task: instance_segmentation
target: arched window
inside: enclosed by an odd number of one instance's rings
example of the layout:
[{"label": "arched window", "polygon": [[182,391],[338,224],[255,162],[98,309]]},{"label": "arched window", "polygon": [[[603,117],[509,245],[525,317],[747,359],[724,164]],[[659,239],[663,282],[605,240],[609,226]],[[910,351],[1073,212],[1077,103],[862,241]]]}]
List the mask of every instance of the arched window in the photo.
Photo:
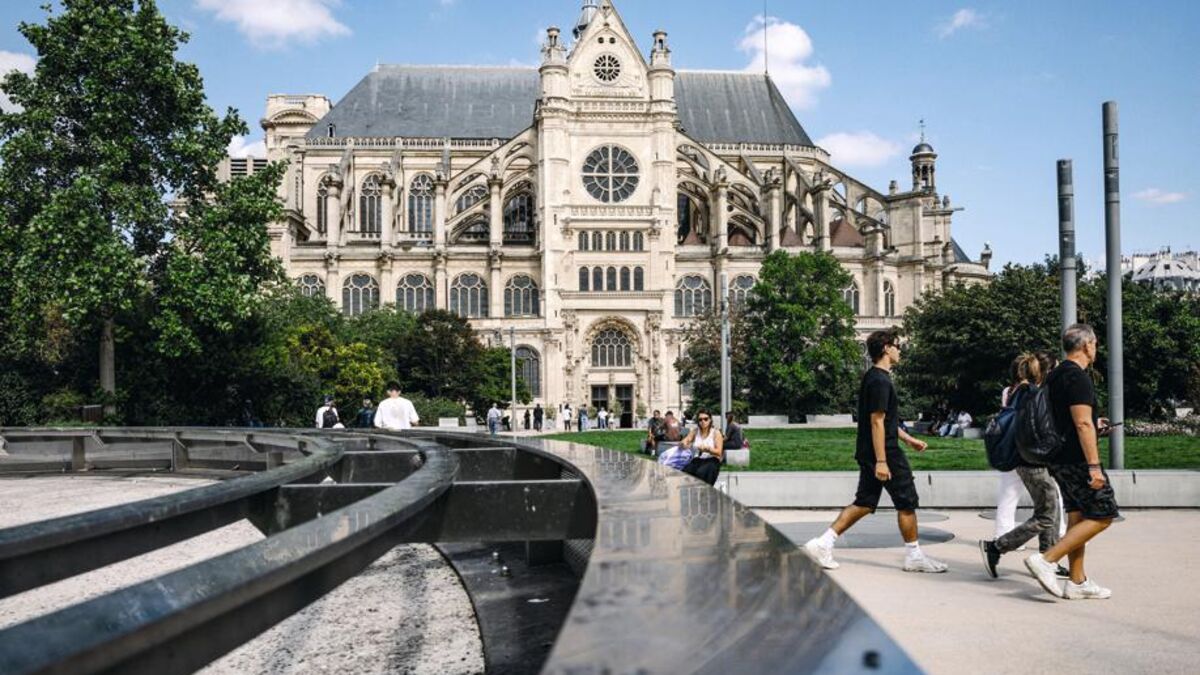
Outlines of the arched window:
[{"label": "arched window", "polygon": [[466,242],[485,243],[489,241],[490,235],[490,227],[489,220],[483,216],[473,218],[469,224],[460,233],[455,242]]},{"label": "arched window", "polygon": [[521,192],[506,201],[503,212],[503,219],[504,223],[503,238],[505,243],[516,244],[530,244],[534,243],[533,196],[528,192]]},{"label": "arched window", "polygon": [[739,275],[733,279],[729,289],[729,299],[731,308],[744,308],[748,297],[756,283],[755,277],[748,275]]},{"label": "arched window", "polygon": [[634,270],[634,291],[644,291],[644,271],[642,267],[636,267]]},{"label": "arched window", "polygon": [[896,304],[895,289],[890,281],[885,281],[883,294],[884,296],[884,316],[893,318],[896,314]]},{"label": "arched window", "polygon": [[633,235],[633,250],[639,252],[644,250],[644,236],[642,232],[635,232]]},{"label": "arched window", "polygon": [[532,396],[536,398],[542,396],[541,387],[540,357],[537,351],[530,347],[521,346],[516,349],[515,357],[517,364],[517,375],[524,381]]},{"label": "arched window", "polygon": [[604,275],[602,267],[594,267],[592,273],[592,291],[604,291]]},{"label": "arched window", "polygon": [[616,233],[612,232],[607,232],[605,238],[605,250],[610,251],[617,251]]},{"label": "arched window", "polygon": [[589,238],[587,232],[580,232],[578,239],[578,249],[585,252],[589,250]]},{"label": "arched window", "polygon": [[597,231],[592,233],[592,249],[595,251],[603,251],[603,234]]},{"label": "arched window", "polygon": [[297,282],[303,297],[325,297],[325,286],[324,282],[319,276],[312,274],[300,276]]},{"label": "arched window", "polygon": [[701,315],[708,311],[712,304],[712,293],[710,284],[704,277],[693,275],[682,277],[677,284],[675,292],[675,316],[680,317],[691,317]]},{"label": "arched window", "polygon": [[328,188],[326,183],[323,179],[319,185],[317,191],[316,214],[317,232],[321,235],[325,235],[328,230]]},{"label": "arched window", "polygon": [[464,318],[486,318],[488,314],[488,288],[482,277],[476,274],[468,273],[456,277],[450,289],[450,312]]},{"label": "arched window", "polygon": [[456,201],[455,208],[455,213],[460,213],[470,208],[476,204],[488,198],[489,194],[488,190],[485,186],[479,185],[475,185],[468,189],[460,195]]},{"label": "arched window", "polygon": [[537,284],[528,276],[520,275],[510,279],[506,285],[504,293],[505,315],[509,317],[530,316],[534,317],[539,316],[539,292]]},{"label": "arched window", "polygon": [[589,291],[589,271],[587,267],[581,267],[579,270],[579,291],[584,292]]},{"label": "arched window", "polygon": [[382,189],[379,174],[372,174],[365,179],[362,185],[359,201],[359,234],[364,237],[374,238],[379,237],[382,230]]},{"label": "arched window", "polygon": [[431,235],[433,230],[433,180],[428,174],[422,174],[417,176],[411,181],[408,200],[408,224],[410,233]]},{"label": "arched window", "polygon": [[592,366],[599,368],[622,368],[629,367],[632,363],[632,345],[627,335],[618,329],[610,328],[602,331],[593,339],[592,350]]},{"label": "arched window", "polygon": [[631,290],[631,271],[629,267],[622,267],[620,271],[620,291],[627,291]]},{"label": "arched window", "polygon": [[619,245],[620,251],[630,251],[630,232],[621,232],[619,236]]},{"label": "arched window", "polygon": [[850,307],[855,315],[860,314],[860,292],[857,283],[852,281],[850,285],[843,290],[843,296],[844,300]]},{"label": "arched window", "polygon": [[606,273],[607,283],[606,287],[608,291],[617,291],[617,271],[615,267],[608,267]]},{"label": "arched window", "polygon": [[678,192],[677,197],[677,243],[685,245],[704,244],[706,240],[704,236],[706,216],[700,202],[695,198],[683,192]]},{"label": "arched window", "polygon": [[380,292],[378,284],[370,274],[355,274],[346,279],[343,285],[343,312],[350,316],[357,316],[379,307]]},{"label": "arched window", "polygon": [[397,286],[397,296],[396,303],[399,309],[413,313],[422,313],[435,308],[434,285],[426,275],[413,273],[403,276]]}]

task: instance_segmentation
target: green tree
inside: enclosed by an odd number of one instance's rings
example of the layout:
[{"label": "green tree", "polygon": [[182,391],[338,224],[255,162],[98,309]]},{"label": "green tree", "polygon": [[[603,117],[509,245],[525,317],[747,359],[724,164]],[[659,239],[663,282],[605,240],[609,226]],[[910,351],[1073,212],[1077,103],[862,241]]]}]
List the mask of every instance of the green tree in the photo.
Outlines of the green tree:
[{"label": "green tree", "polygon": [[1007,265],[987,284],[957,284],[923,296],[906,312],[904,325],[907,338],[902,362],[897,369],[898,384],[912,396],[913,405],[928,412],[943,409],[966,410],[976,416],[991,414],[998,410],[1000,391],[1007,386],[1011,361],[1021,353],[1042,350],[1057,354],[1059,342],[1059,300],[1057,278],[1050,275],[1046,264],[1031,266]]},{"label": "green tree", "polygon": [[746,372],[751,389],[749,399],[754,411],[785,413],[794,418],[802,414],[844,411],[850,405],[854,382],[863,360],[856,338],[853,311],[843,299],[842,291],[852,279],[832,254],[804,252],[792,255],[777,250],[763,261],[758,281],[748,298],[745,317],[746,347]]},{"label": "green tree", "polygon": [[[197,67],[175,59],[187,35],[167,23],[151,0],[64,0],[58,13],[48,7],[45,24],[22,23],[18,29],[39,55],[34,74],[10,73],[0,86],[17,108],[0,116],[0,268],[7,270],[0,287],[4,327],[22,355],[63,357],[86,341],[99,340],[101,357],[95,373],[102,389],[115,396],[114,341],[129,333],[123,326],[147,326],[153,333],[135,336],[166,356],[197,355],[209,334],[227,334],[249,316],[257,287],[278,274],[270,258],[264,224],[280,214],[276,193],[281,166],[219,186],[215,170],[231,138],[248,130],[233,110],[219,117],[208,107]],[[151,313],[150,321],[138,322],[137,312]]]},{"label": "green tree", "polygon": [[[701,408],[719,412],[721,405],[720,370],[721,320],[719,312],[709,312],[697,317],[686,326],[683,338],[687,348],[675,364],[680,383],[692,383],[692,402],[685,412],[689,417]],[[748,397],[751,391],[748,367],[748,338],[743,308],[733,308],[730,313],[730,339],[732,408],[741,415],[749,408]]]}]

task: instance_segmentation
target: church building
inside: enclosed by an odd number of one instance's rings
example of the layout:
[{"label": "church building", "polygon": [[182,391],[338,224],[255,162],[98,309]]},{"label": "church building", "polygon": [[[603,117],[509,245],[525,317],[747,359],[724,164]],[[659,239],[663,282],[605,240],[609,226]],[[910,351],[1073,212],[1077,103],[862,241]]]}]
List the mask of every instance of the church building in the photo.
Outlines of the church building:
[{"label": "church building", "polygon": [[[860,333],[894,325],[916,297],[945,285],[987,279],[990,250],[973,263],[951,237],[954,207],[937,189],[936,152],[925,141],[913,149],[911,185],[878,191],[837,168],[797,120],[770,77],[762,73],[676,70],[666,31],[654,32],[646,49],[630,34],[612,2],[591,0],[568,34],[547,28],[539,67],[379,65],[334,105],[323,95],[270,95],[264,120],[268,160],[290,162],[282,190],[287,218],[271,227],[273,252],[306,293],[326,295],[350,316],[390,302],[412,313],[438,307],[467,318],[486,341],[507,344],[514,328],[518,368],[538,401],[546,407],[620,404],[624,411],[680,409],[689,395],[674,371],[684,326],[719,302],[723,283],[733,304],[743,302],[766,255],[774,250],[831,252],[854,278],[843,297],[854,308]],[[255,160],[232,160],[230,173],[254,171]]]}]

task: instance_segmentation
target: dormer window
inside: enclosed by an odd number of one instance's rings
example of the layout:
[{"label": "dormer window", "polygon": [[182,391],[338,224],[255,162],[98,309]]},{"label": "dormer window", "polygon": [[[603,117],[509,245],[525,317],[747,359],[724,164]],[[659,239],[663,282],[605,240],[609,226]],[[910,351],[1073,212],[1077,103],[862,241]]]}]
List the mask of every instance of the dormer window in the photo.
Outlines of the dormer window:
[{"label": "dormer window", "polygon": [[336,130],[335,125],[329,124],[327,127],[327,138],[334,138]]}]

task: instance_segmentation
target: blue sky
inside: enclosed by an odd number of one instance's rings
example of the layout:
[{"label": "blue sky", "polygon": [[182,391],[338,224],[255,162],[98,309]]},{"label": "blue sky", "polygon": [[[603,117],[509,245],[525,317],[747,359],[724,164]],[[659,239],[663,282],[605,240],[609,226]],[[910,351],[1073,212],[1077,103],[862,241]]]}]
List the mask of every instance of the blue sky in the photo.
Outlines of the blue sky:
[{"label": "blue sky", "polygon": [[[1200,222],[1194,211],[1200,191],[1200,3],[1184,0],[1137,3],[1083,0],[984,2],[810,2],[767,0],[769,67],[810,135],[834,154],[836,165],[883,191],[891,178],[908,184],[908,157],[922,118],[939,156],[938,188],[966,210],[956,216],[954,235],[973,257],[989,240],[999,261],[1031,262],[1056,249],[1055,160],[1074,159],[1079,250],[1089,259],[1102,259],[1104,247],[1100,105],[1114,99],[1120,103],[1124,251],[1200,248]],[[581,3],[569,0],[165,0],[159,3],[170,20],[193,34],[181,57],[199,64],[214,108],[237,107],[253,128],[247,145],[262,137],[257,125],[268,93],[322,93],[337,101],[376,63],[535,64],[546,25],[572,26]],[[706,2],[702,0],[617,1],[616,6],[645,50],[654,29],[668,30],[676,68],[741,70],[762,64],[762,5],[756,2]],[[20,20],[41,20],[41,0],[8,0],[0,5],[0,68],[29,67],[31,49],[15,29]]]}]

